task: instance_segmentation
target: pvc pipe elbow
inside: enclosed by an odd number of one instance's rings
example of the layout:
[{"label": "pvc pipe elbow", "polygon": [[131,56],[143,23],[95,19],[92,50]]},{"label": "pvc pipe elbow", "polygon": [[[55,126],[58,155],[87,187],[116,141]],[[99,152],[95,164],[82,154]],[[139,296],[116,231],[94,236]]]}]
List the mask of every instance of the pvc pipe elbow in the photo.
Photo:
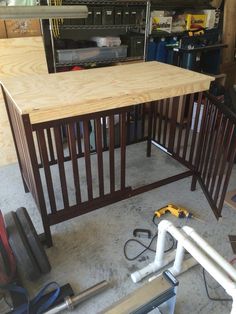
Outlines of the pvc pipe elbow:
[{"label": "pvc pipe elbow", "polygon": [[150,263],[149,265],[142,269],[131,274],[131,278],[134,283],[136,283],[140,281],[145,277],[155,272],[160,269],[160,268],[159,264],[152,262],[154,263]]}]

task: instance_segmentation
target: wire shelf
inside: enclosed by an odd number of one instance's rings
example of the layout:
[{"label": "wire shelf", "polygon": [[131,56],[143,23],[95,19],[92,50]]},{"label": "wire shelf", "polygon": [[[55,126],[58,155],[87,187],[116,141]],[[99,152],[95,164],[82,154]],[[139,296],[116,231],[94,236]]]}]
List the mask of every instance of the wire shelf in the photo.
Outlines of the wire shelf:
[{"label": "wire shelf", "polygon": [[143,56],[138,56],[140,57],[131,57],[119,58],[107,59],[96,61],[97,60],[91,61],[85,61],[70,63],[56,63],[56,67],[67,67],[79,65],[88,66],[92,66],[92,65],[96,66],[98,64],[105,64],[121,62],[136,61],[143,60]]}]

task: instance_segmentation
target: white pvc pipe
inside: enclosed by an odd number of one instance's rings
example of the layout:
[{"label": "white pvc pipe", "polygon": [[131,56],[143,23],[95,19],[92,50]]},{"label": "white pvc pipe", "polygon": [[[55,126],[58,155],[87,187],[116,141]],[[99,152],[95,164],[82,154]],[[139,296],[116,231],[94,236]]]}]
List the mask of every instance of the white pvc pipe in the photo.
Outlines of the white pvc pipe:
[{"label": "white pvc pipe", "polygon": [[[204,240],[191,228],[184,227],[182,231],[178,229],[170,222],[166,220],[161,221],[158,226],[160,238],[158,238],[156,255],[154,263],[149,264],[145,269],[152,268],[151,265],[156,264],[162,265],[164,258],[164,244],[165,240],[166,232],[168,232],[178,241],[178,245],[176,253],[176,257],[175,262],[173,266],[170,270],[174,275],[178,275],[181,270],[184,254],[184,248],[199,262],[206,270],[226,291],[233,299],[233,303],[232,307],[231,314],[236,314],[236,283],[234,279],[236,270],[221,256]],[[141,269],[140,275],[142,271]]]},{"label": "white pvc pipe", "polygon": [[185,249],[179,241],[178,243],[176,253],[175,261],[174,262],[173,266],[169,269],[171,273],[175,276],[176,276],[181,272],[183,260],[184,259]]},{"label": "white pvc pipe", "polygon": [[229,263],[212,247],[192,228],[188,226],[185,226],[181,229],[185,230],[183,231],[188,234],[201,248],[203,250],[210,256],[215,260],[217,261],[217,264],[221,266],[235,282],[236,280],[236,271],[234,267]]},{"label": "white pvc pipe", "polygon": [[[190,238],[180,230],[176,228],[173,224],[167,221],[163,221],[158,225],[162,224],[161,228],[167,228],[166,230],[188,251],[206,270],[226,291],[229,295],[233,296],[236,292],[236,283],[231,280],[228,275],[221,266],[217,264],[217,261],[206,255],[206,253],[193,242],[191,238]],[[224,262],[228,263],[227,261]]]},{"label": "white pvc pipe", "polygon": [[164,262],[160,264],[153,262],[148,265],[140,270],[135,272],[131,274],[131,278],[134,283],[136,283],[138,282],[149,275],[155,272],[156,272],[165,266],[171,263],[175,258],[175,251],[168,253],[164,258]]},{"label": "white pvc pipe", "polygon": [[165,242],[166,234],[167,232],[165,228],[158,228],[158,235],[156,249],[156,253],[154,262],[151,263],[142,269],[131,274],[131,278],[135,284],[141,280],[145,277],[159,270],[165,265],[169,264],[173,259],[172,255],[170,259],[164,259]]}]

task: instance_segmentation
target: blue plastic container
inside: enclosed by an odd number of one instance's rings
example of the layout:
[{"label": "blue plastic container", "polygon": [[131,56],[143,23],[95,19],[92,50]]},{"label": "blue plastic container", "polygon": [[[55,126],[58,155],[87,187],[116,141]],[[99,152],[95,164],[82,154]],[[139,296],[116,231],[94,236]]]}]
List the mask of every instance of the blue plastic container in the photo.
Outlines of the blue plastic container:
[{"label": "blue plastic container", "polygon": [[167,58],[168,52],[166,47],[166,43],[167,43],[165,39],[166,38],[160,38],[162,39],[158,42],[157,46],[156,55],[156,60],[160,62],[166,63],[167,62]]},{"label": "blue plastic container", "polygon": [[156,42],[152,39],[151,38],[148,44],[147,53],[147,61],[152,61],[156,60],[156,54],[157,46]]}]

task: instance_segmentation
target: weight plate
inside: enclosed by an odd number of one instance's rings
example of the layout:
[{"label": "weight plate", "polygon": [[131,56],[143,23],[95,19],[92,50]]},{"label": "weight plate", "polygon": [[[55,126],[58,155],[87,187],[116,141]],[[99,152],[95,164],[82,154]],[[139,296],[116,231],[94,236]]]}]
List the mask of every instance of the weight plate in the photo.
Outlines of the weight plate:
[{"label": "weight plate", "polygon": [[39,278],[41,274],[40,275],[40,270],[32,253],[27,240],[15,212],[8,212],[4,217],[6,228],[8,233],[9,241],[11,247],[17,260],[17,264],[23,273],[29,280],[33,281]]},{"label": "weight plate", "polygon": [[22,227],[22,228],[27,239],[32,252],[35,258],[41,272],[45,274],[49,272],[50,272],[51,268],[49,261],[43,246],[39,238],[31,219],[26,209],[26,208],[21,207],[16,210],[16,214]]},{"label": "weight plate", "polygon": [[10,274],[10,265],[8,259],[7,253],[0,237],[0,268],[4,273],[5,274],[7,275],[5,276],[9,276]]}]

